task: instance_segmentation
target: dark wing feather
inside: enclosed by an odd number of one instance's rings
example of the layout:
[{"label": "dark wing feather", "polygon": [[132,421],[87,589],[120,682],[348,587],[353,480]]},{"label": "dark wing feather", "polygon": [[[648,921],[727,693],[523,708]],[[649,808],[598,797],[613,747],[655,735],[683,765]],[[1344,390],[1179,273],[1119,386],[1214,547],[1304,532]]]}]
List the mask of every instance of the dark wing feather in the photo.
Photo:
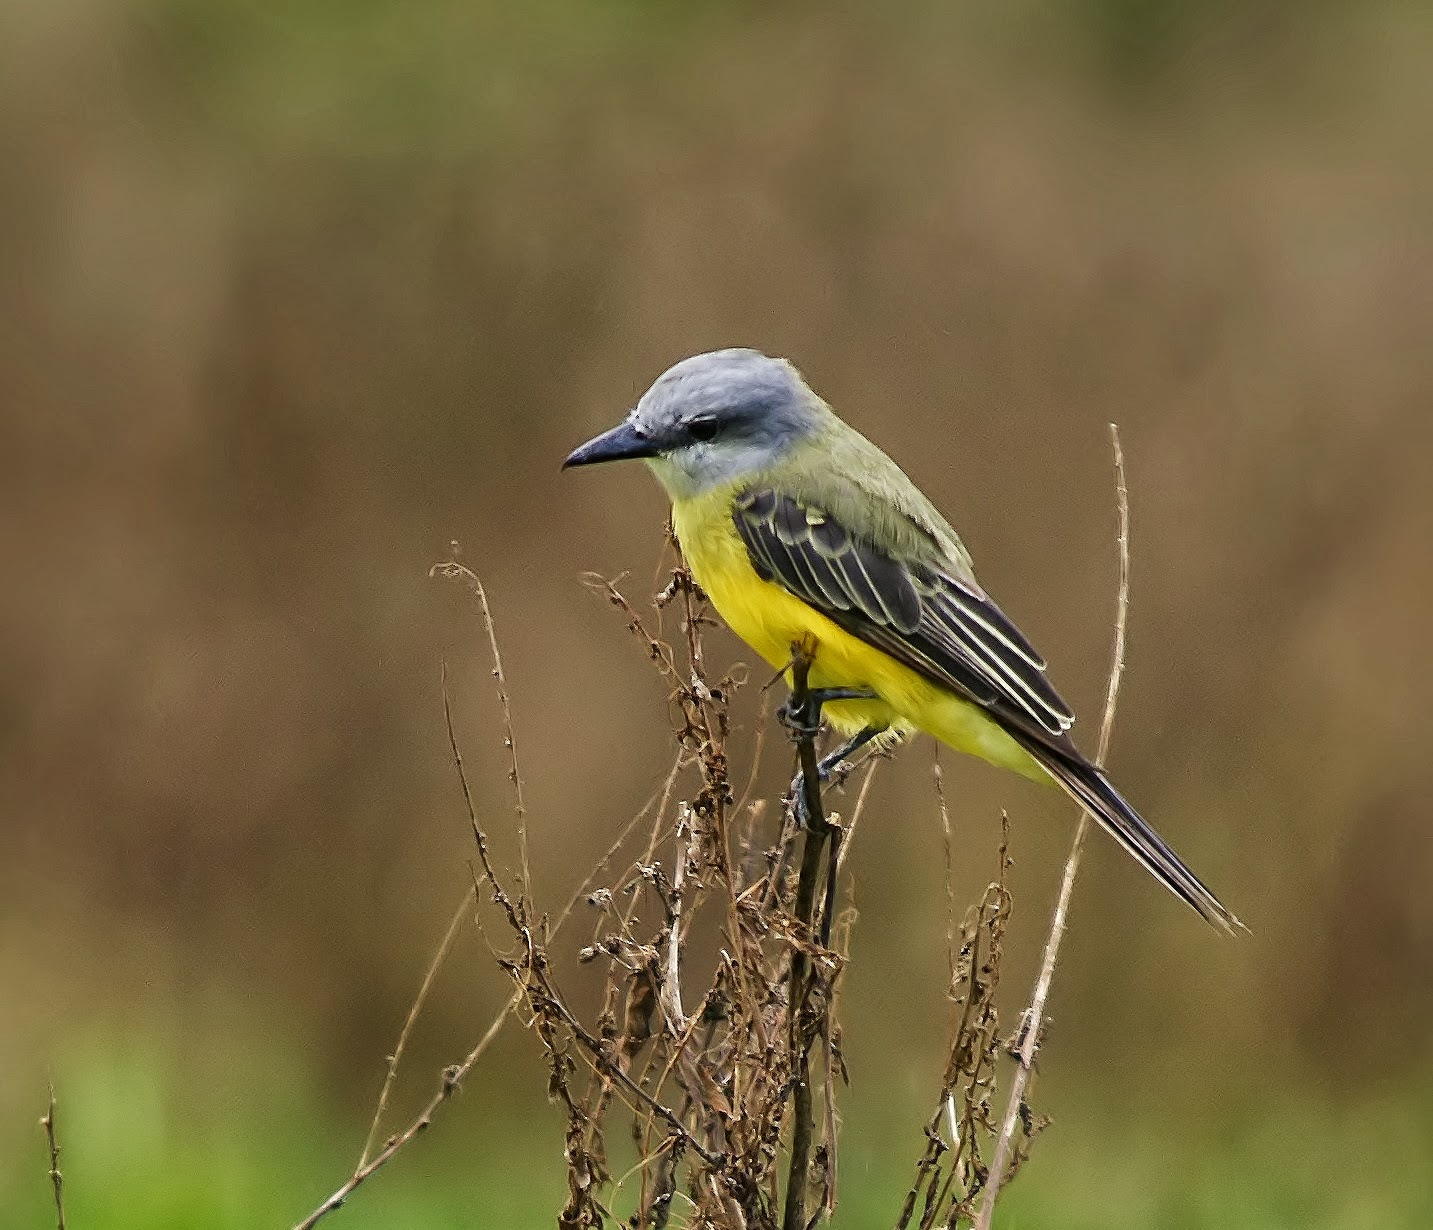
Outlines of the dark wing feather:
[{"label": "dark wing feather", "polygon": [[1045,663],[1023,635],[974,583],[942,568],[901,561],[854,536],[826,513],[773,490],[752,490],[734,501],[733,519],[755,569],[764,579],[778,583],[848,632],[981,707],[1153,875],[1215,925],[1230,931],[1239,923],[1068,738],[1074,715],[1045,678]]},{"label": "dark wing feather", "polygon": [[955,689],[1013,721],[1059,740],[1073,723],[1073,715],[1044,676],[1045,663],[1003,613],[971,583],[942,570],[902,562],[855,537],[823,511],[770,491],[754,491],[741,496],[734,505],[734,520],[754,566],[765,579],[774,580],[849,631],[939,683]]}]

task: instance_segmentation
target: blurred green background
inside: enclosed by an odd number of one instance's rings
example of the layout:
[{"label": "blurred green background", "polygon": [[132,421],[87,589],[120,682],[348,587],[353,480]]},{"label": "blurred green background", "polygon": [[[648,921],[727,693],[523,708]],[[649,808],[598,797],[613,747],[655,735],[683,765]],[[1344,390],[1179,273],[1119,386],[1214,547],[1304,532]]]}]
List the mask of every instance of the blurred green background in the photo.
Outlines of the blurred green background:
[{"label": "blurred green background", "polygon": [[[0,1224],[48,1224],[42,1114],[48,1073],[58,1086],[72,1227],[289,1226],[338,1184],[356,1157],[397,1030],[467,877],[468,838],[444,737],[437,664],[448,655],[479,803],[513,858],[497,716],[477,629],[460,601],[424,577],[454,538],[487,581],[508,659],[540,895],[555,907],[663,774],[671,750],[662,690],[616,618],[577,579],[592,568],[645,592],[660,552],[663,503],[639,469],[560,475],[566,449],[618,418],[658,372],[688,352],[741,343],[791,357],[849,420],[888,448],[964,531],[986,585],[1045,651],[1092,744],[1109,650],[1115,526],[1105,422],[1123,426],[1134,518],[1131,650],[1111,763],[1129,792],[1253,930],[1222,943],[1101,840],[1092,845],[1060,974],[1036,1105],[1056,1118],[1003,1209],[1006,1227],[1411,1227],[1433,1225],[1433,668],[1433,10],[1420,3],[1180,0],[890,4],[179,0],[9,0],[0,17]],[[842,1226],[890,1225],[911,1175],[945,1044],[943,892],[927,743],[883,771],[850,864],[861,914],[848,986]],[[432,1131],[331,1221],[345,1227],[551,1226],[564,1194],[560,1131],[533,1040],[509,1029]],[[1016,827],[1010,1009],[1027,991],[1074,816],[1056,795],[947,757],[966,897],[990,874],[1002,806]],[[394,1115],[411,1114],[507,993],[476,936],[455,953],[411,1049]],[[737,705],[746,740],[761,708],[752,687]],[[711,645],[721,662],[748,656],[723,633]],[[777,787],[788,762],[769,751],[764,780]]]}]

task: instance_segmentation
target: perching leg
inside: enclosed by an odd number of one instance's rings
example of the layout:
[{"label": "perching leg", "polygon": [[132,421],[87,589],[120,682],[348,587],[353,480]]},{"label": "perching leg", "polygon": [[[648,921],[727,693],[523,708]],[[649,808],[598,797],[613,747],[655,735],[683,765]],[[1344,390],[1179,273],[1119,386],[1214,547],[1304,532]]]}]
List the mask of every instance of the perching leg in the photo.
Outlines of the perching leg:
[{"label": "perching leg", "polygon": [[818,768],[821,781],[826,782],[841,763],[881,733],[884,727],[866,726],[844,744],[820,760]]}]

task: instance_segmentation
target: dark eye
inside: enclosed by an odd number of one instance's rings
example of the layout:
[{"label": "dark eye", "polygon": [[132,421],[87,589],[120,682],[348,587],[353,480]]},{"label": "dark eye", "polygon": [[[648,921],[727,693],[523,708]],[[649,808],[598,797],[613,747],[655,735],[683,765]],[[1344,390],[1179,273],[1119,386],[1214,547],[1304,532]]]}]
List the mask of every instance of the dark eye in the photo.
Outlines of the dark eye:
[{"label": "dark eye", "polygon": [[687,431],[694,440],[701,442],[708,442],[714,439],[719,432],[720,426],[716,418],[712,416],[701,416],[689,420],[687,424]]}]

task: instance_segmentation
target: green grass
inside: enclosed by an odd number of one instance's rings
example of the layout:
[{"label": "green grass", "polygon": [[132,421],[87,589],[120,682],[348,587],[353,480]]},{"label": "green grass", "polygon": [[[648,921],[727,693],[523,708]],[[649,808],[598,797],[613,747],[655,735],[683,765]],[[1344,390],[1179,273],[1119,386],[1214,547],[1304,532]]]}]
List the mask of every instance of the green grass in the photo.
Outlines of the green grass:
[{"label": "green grass", "polygon": [[[1426,1085],[1348,1100],[1294,1096],[1245,1108],[1215,1123],[1113,1121],[1083,1103],[1063,1108],[1004,1202],[998,1223],[1009,1230],[1055,1227],[1065,1230],[1321,1230],[1390,1230],[1433,1226],[1433,1102]],[[67,1216],[71,1230],[181,1230],[291,1226],[342,1181],[367,1125],[337,1116],[307,1078],[297,1056],[250,1055],[204,1088],[182,1082],[160,1051],[139,1045],[92,1056],[66,1071],[60,1109]],[[559,1118],[543,1103],[540,1084],[494,1096],[479,1073],[433,1127],[327,1222],[338,1230],[552,1227],[565,1193]],[[910,1178],[921,1112],[858,1087],[846,1103],[839,1227],[889,1227]],[[0,1128],[0,1226],[53,1225],[43,1138],[32,1119]]]}]

